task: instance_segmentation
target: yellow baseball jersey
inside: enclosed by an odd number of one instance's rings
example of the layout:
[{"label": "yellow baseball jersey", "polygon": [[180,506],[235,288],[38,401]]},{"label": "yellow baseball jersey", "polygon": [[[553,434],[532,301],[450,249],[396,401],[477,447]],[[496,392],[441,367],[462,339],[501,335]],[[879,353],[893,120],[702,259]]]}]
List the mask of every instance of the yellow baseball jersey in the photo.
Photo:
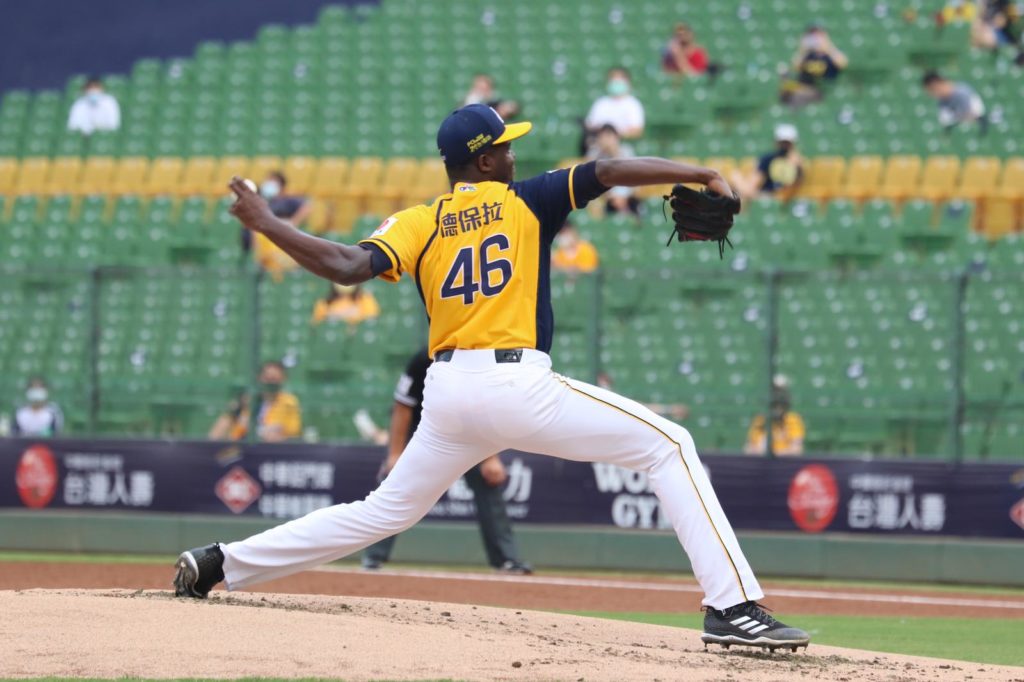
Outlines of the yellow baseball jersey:
[{"label": "yellow baseball jersey", "polygon": [[597,179],[594,161],[510,184],[498,182],[457,183],[451,192],[440,196],[433,203],[403,210],[389,217],[370,237],[359,243],[382,250],[391,265],[377,276],[396,283],[405,272],[414,278],[430,322],[429,350],[432,357],[438,350],[529,348],[550,351],[554,323],[550,297],[551,243],[571,210],[582,207],[607,189]]}]

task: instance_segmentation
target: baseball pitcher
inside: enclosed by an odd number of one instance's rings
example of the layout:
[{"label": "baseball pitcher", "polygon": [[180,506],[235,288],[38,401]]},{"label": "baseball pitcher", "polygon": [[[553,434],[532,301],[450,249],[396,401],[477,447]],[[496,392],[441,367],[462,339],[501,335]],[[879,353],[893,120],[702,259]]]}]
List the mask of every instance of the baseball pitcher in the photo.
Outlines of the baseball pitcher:
[{"label": "baseball pitcher", "polygon": [[794,649],[808,644],[808,634],[775,620],[756,602],[764,596],[711,486],[689,432],[634,401],[554,372],[549,355],[554,329],[549,280],[550,246],[567,215],[613,187],[690,182],[707,186],[702,194],[678,187],[670,199],[678,239],[725,241],[740,204],[730,187],[715,170],[650,157],[593,161],[516,182],[512,141],[530,132],[530,122],[506,124],[491,107],[477,104],[456,110],[441,123],[436,142],[449,174],[451,190],[431,203],[397,212],[358,245],[343,245],[311,236],[274,217],[266,203],[238,177],[229,183],[237,198],[230,211],[249,229],[266,236],[306,269],[335,283],[356,284],[377,277],[395,283],[404,275],[415,280],[429,319],[429,350],[434,360],[426,377],[422,422],[389,476],[365,500],[324,508],[244,540],[188,550],[179,557],[175,582],[177,595],[202,598],[222,579],[231,591],[298,572],[351,554],[415,524],[458,477],[496,451],[515,449],[581,461],[599,461],[646,472],[705,593],[704,642]]}]

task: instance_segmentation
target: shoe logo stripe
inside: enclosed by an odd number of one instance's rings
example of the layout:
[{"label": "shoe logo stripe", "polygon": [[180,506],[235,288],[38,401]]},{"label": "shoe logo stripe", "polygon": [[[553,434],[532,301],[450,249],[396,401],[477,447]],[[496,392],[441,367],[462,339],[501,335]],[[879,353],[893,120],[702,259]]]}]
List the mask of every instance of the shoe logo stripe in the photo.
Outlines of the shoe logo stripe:
[{"label": "shoe logo stripe", "polygon": [[765,627],[768,626],[762,626],[757,620],[752,620],[749,622],[739,626],[741,630],[748,631],[753,631],[750,629],[758,626]]},{"label": "shoe logo stripe", "polygon": [[762,624],[757,627],[750,630],[750,634],[756,634],[768,628],[770,626]]},{"label": "shoe logo stripe", "polygon": [[751,620],[748,616],[743,616],[739,618],[732,621],[731,622],[732,625],[736,625],[737,626],[750,620]]}]

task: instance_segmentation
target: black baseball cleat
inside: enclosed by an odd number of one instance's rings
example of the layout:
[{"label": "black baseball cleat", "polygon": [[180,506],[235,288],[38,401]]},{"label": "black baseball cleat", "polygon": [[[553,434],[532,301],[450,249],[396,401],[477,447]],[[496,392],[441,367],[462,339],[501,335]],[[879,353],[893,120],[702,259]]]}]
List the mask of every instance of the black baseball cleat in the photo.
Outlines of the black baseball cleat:
[{"label": "black baseball cleat", "polygon": [[205,599],[213,587],[225,578],[222,567],[224,559],[223,553],[218,544],[213,544],[188,550],[180,554],[175,565],[176,569],[176,574],[173,581],[176,597],[188,597],[198,599]]},{"label": "black baseball cleat", "polygon": [[722,645],[724,649],[732,645],[739,645],[759,647],[773,651],[780,648],[790,649],[795,653],[800,646],[806,648],[809,643],[809,636],[805,631],[785,625],[768,614],[763,607],[753,601],[748,601],[721,611],[709,607],[705,609],[704,630],[701,638],[705,645],[712,643]]}]

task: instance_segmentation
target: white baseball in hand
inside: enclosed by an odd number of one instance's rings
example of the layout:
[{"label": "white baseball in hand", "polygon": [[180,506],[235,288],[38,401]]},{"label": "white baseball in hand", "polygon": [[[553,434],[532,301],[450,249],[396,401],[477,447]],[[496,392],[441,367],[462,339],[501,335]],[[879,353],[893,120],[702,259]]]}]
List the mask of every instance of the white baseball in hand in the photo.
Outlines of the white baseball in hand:
[{"label": "white baseball in hand", "polygon": [[[254,181],[247,178],[243,178],[242,183],[250,190],[254,193],[259,194],[258,187]],[[236,191],[228,195],[237,197],[239,196]]]}]

